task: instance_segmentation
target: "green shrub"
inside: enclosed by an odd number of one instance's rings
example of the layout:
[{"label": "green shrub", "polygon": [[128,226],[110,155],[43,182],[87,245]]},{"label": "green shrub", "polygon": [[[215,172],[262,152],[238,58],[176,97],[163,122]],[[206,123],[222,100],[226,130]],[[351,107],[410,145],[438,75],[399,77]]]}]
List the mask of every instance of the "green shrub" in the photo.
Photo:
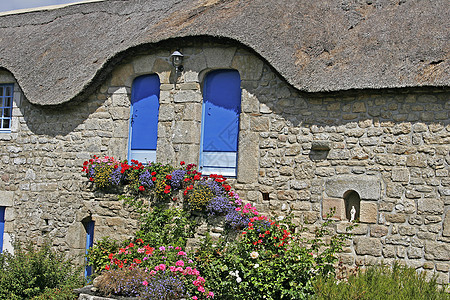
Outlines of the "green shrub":
[{"label": "green shrub", "polygon": [[[67,290],[82,286],[83,280],[81,269],[72,267],[71,261],[66,258],[64,254],[53,251],[48,243],[37,250],[31,243],[24,247],[19,244],[15,245],[14,255],[7,253],[0,254],[0,299],[31,299],[46,293],[49,297],[37,299],[75,299],[74,294],[70,295]],[[60,297],[50,297],[51,291],[52,288],[54,293],[60,293]]]},{"label": "green shrub", "polygon": [[140,218],[139,230],[136,232],[135,237],[140,238],[147,244],[157,247],[165,245],[170,245],[174,246],[185,247],[188,238],[193,237],[195,228],[195,221],[190,217],[190,213],[176,207],[166,208],[159,206],[155,206],[151,209],[141,213]]},{"label": "green shrub", "polygon": [[[239,237],[231,241],[220,241],[216,246],[208,237],[196,255],[198,268],[211,283],[211,288],[219,299],[306,299],[312,297],[314,291],[312,283],[315,276],[319,274],[335,274],[333,265],[337,259],[336,253],[341,251],[345,235],[329,235],[325,227],[330,223],[326,222],[316,232],[316,238],[311,241],[304,241],[301,237],[301,229],[296,233],[296,228],[287,217],[282,224],[260,215],[251,218],[246,228],[241,232]],[[326,235],[332,242],[326,243],[322,240]]]},{"label": "green shrub", "polygon": [[450,294],[448,294],[441,288],[439,288],[434,278],[429,281],[426,280],[425,273],[417,273],[414,268],[401,266],[396,262],[392,268],[385,266],[370,267],[363,272],[361,271],[355,275],[351,275],[348,280],[339,282],[331,277],[318,277],[314,283],[316,299],[321,300],[330,299],[337,300],[341,299],[350,300],[354,299],[367,300],[379,299],[388,300],[438,300],[450,299]]},{"label": "green shrub", "polygon": [[99,274],[103,271],[105,266],[110,262],[108,255],[115,252],[120,248],[121,244],[117,240],[107,237],[105,237],[97,241],[96,241],[94,246],[88,249],[88,252],[86,256],[88,260],[88,264],[93,267],[93,271],[94,275]]}]

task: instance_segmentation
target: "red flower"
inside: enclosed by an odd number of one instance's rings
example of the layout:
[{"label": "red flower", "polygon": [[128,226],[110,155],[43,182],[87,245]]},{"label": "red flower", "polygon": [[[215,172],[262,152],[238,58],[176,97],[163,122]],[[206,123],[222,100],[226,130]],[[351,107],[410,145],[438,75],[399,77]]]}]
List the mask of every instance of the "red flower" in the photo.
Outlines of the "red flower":
[{"label": "red flower", "polygon": [[184,165],[185,163],[186,162],[182,161],[181,160],[180,165]]},{"label": "red flower", "polygon": [[145,191],[145,188],[143,186],[139,186],[139,191]]},{"label": "red flower", "polygon": [[152,177],[152,181],[156,181],[156,177]]},{"label": "red flower", "polygon": [[200,180],[201,176],[200,178],[200,175],[196,174],[194,177],[194,180]]},{"label": "red flower", "polygon": [[112,253],[110,253],[108,257],[110,259],[112,259],[114,254]]},{"label": "red flower", "polygon": [[89,179],[91,182],[94,181],[94,178],[90,177]]},{"label": "red flower", "polygon": [[105,268],[106,270],[110,270],[110,266],[108,265],[106,265]]},{"label": "red flower", "polygon": [[170,193],[170,190],[164,190],[165,195],[166,194]]},{"label": "red flower", "polygon": [[155,171],[150,174],[153,176],[155,176],[157,173]]},{"label": "red flower", "polygon": [[166,179],[171,180],[172,178],[172,176],[170,175],[166,175]]},{"label": "red flower", "polygon": [[165,190],[170,190],[171,188],[171,186],[170,185],[166,185],[165,188]]}]

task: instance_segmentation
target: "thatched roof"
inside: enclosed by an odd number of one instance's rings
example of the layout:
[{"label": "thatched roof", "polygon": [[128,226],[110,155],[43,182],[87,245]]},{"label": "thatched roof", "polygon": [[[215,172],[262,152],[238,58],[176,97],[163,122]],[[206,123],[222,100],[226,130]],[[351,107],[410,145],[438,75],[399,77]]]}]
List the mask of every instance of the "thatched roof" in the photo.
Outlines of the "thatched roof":
[{"label": "thatched roof", "polygon": [[336,91],[354,89],[372,89],[429,86],[435,87],[450,86],[449,48],[450,11],[447,0],[321,0],[110,0],[73,5],[57,9],[0,15],[0,66],[12,72],[30,102],[42,105],[60,104],[69,101],[91,86],[93,81],[106,65],[133,47],[146,44],[151,45],[169,39],[193,36],[206,36],[230,39],[252,49],[264,59],[298,90],[309,92]]}]

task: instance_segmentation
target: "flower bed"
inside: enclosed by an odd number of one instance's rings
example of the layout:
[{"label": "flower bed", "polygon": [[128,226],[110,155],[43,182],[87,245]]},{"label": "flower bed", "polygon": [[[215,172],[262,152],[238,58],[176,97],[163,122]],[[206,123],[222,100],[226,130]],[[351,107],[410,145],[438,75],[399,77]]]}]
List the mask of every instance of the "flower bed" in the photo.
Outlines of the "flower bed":
[{"label": "flower bed", "polygon": [[[334,274],[333,264],[336,260],[336,252],[341,251],[346,235],[331,235],[325,244],[323,237],[329,233],[327,229],[331,221],[326,222],[316,230],[314,239],[306,241],[302,238],[302,228],[294,225],[289,217],[280,220],[260,214],[252,204],[242,201],[223,176],[217,175],[204,176],[195,169],[195,165],[181,162],[179,168],[153,163],[144,165],[136,161],[120,162],[110,157],[101,158],[95,157],[84,163],[83,170],[94,188],[106,191],[118,186],[126,187],[129,195],[120,197],[128,204],[137,208],[141,216],[140,227],[133,240],[122,243],[101,240],[90,251],[88,257],[101,277],[98,281],[99,289],[106,295],[110,294],[130,296],[138,296],[143,299],[177,299],[181,297],[192,299],[204,299],[216,297],[220,299],[260,299],[262,294],[268,299],[302,299],[313,293],[312,280],[318,275]],[[186,242],[195,227],[193,220],[200,217],[209,220],[223,217],[225,226],[221,239],[213,241],[207,233],[200,248],[191,252],[185,251]],[[143,199],[149,199],[149,207]]]}]

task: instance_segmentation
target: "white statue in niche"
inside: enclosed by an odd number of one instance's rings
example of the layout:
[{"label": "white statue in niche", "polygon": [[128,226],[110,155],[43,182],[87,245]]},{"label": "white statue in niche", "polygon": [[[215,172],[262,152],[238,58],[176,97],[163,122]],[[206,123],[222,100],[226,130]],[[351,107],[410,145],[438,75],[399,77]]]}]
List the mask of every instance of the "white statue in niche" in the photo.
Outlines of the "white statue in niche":
[{"label": "white statue in niche", "polygon": [[355,220],[356,210],[354,206],[352,206],[352,208],[350,212],[351,216],[350,221],[351,222]]}]

